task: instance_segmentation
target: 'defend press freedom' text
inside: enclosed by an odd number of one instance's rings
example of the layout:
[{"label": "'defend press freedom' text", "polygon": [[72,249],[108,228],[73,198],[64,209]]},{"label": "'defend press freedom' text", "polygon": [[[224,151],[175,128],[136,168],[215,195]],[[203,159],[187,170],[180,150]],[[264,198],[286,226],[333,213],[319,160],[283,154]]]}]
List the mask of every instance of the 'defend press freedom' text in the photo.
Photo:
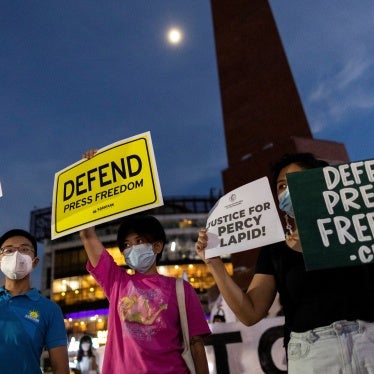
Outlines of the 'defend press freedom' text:
[{"label": "'defend press freedom' text", "polygon": [[[374,240],[374,206],[374,160],[369,160],[346,164],[335,167],[325,167],[323,171],[326,184],[327,190],[322,192],[323,198],[329,217],[317,219],[317,224],[323,245],[328,248],[331,243],[330,237],[335,236],[337,237],[339,244],[373,242]],[[374,261],[374,244],[370,245],[361,245],[358,251],[358,255],[361,262],[366,263]],[[344,215],[335,213],[338,208],[344,211]]]},{"label": "'defend press freedom' text", "polygon": [[[113,161],[108,163],[103,164],[78,175],[73,179],[67,180],[64,184],[63,191],[64,211],[65,212],[79,208],[97,201],[106,199],[113,196],[123,193],[127,191],[143,187],[143,179],[133,180],[127,183],[120,184],[113,187],[108,186],[119,183],[128,179],[133,178],[140,174],[142,170],[142,163],[141,158],[137,155],[131,155],[120,159],[118,163]],[[97,193],[82,197],[85,195],[97,189]],[[109,188],[103,190],[107,185]],[[80,196],[81,198],[75,199]]]}]

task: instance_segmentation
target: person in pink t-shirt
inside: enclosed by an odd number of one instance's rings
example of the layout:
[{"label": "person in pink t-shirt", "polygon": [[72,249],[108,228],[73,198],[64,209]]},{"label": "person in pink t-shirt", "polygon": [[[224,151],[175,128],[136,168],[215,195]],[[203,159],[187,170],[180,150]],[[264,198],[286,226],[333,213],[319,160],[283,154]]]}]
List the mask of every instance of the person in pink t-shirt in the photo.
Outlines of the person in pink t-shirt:
[{"label": "person in pink t-shirt", "polygon": [[[103,374],[114,373],[159,373],[182,374],[190,372],[182,357],[182,333],[176,293],[176,278],[163,276],[157,272],[157,261],[161,256],[166,238],[163,227],[155,217],[141,214],[126,217],[119,226],[117,239],[119,248],[125,258],[126,264],[136,271],[132,276],[116,264],[97,236],[94,227],[81,230],[80,236],[88,257],[87,269],[103,289],[109,301],[108,334],[102,370]],[[194,289],[188,282],[183,281],[190,338],[191,352],[195,363],[196,373],[209,373],[203,339],[210,331],[199,299]]]}]

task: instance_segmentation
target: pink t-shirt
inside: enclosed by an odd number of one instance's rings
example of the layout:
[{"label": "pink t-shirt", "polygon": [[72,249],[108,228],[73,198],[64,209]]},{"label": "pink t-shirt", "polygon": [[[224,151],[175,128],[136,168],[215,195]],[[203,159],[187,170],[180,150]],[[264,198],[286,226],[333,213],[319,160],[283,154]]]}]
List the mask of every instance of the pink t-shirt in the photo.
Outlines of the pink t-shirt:
[{"label": "pink t-shirt", "polygon": [[[108,335],[103,364],[103,374],[116,373],[161,373],[180,374],[189,373],[181,354],[181,331],[176,293],[176,279],[158,274],[146,275],[138,273],[130,275],[122,268],[117,265],[105,249],[98,264],[95,268],[88,262],[87,269],[94,277],[103,289],[109,301],[108,330]],[[188,282],[184,282],[186,306],[190,336],[210,334],[210,331],[200,301],[194,289]]]}]

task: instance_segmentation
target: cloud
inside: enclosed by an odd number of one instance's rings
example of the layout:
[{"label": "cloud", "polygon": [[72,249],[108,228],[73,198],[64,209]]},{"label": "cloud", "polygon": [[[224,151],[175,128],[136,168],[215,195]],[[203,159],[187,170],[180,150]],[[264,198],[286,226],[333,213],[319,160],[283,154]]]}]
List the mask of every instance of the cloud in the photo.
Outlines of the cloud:
[{"label": "cloud", "polygon": [[271,0],[271,5],[278,27],[312,132],[319,137],[331,137],[343,142],[342,133],[352,131],[353,125],[356,129],[366,126],[367,117],[374,115],[374,76],[373,72],[374,50],[374,25],[372,21],[374,14],[374,2],[367,0],[363,0],[359,2],[352,2],[333,0],[328,2],[320,0],[308,3],[291,0],[285,4],[279,1]]},{"label": "cloud", "polygon": [[308,114],[310,123],[313,133],[317,134],[329,127],[338,125],[357,111],[372,111],[374,108],[374,92],[372,82],[374,77],[371,72],[374,64],[372,57],[361,53],[343,62],[340,68],[323,79],[321,79],[312,86],[306,101],[305,105],[308,109]]}]

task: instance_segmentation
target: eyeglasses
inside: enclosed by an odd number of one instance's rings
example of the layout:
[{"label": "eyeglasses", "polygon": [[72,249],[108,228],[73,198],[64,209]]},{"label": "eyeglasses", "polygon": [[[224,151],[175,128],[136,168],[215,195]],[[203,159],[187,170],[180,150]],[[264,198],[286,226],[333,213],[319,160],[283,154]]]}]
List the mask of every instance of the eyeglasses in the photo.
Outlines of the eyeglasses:
[{"label": "eyeglasses", "polygon": [[22,245],[18,247],[8,246],[0,248],[0,255],[10,255],[17,251],[21,253],[21,254],[25,254],[29,255],[35,252],[35,251],[32,246],[26,245]]}]

